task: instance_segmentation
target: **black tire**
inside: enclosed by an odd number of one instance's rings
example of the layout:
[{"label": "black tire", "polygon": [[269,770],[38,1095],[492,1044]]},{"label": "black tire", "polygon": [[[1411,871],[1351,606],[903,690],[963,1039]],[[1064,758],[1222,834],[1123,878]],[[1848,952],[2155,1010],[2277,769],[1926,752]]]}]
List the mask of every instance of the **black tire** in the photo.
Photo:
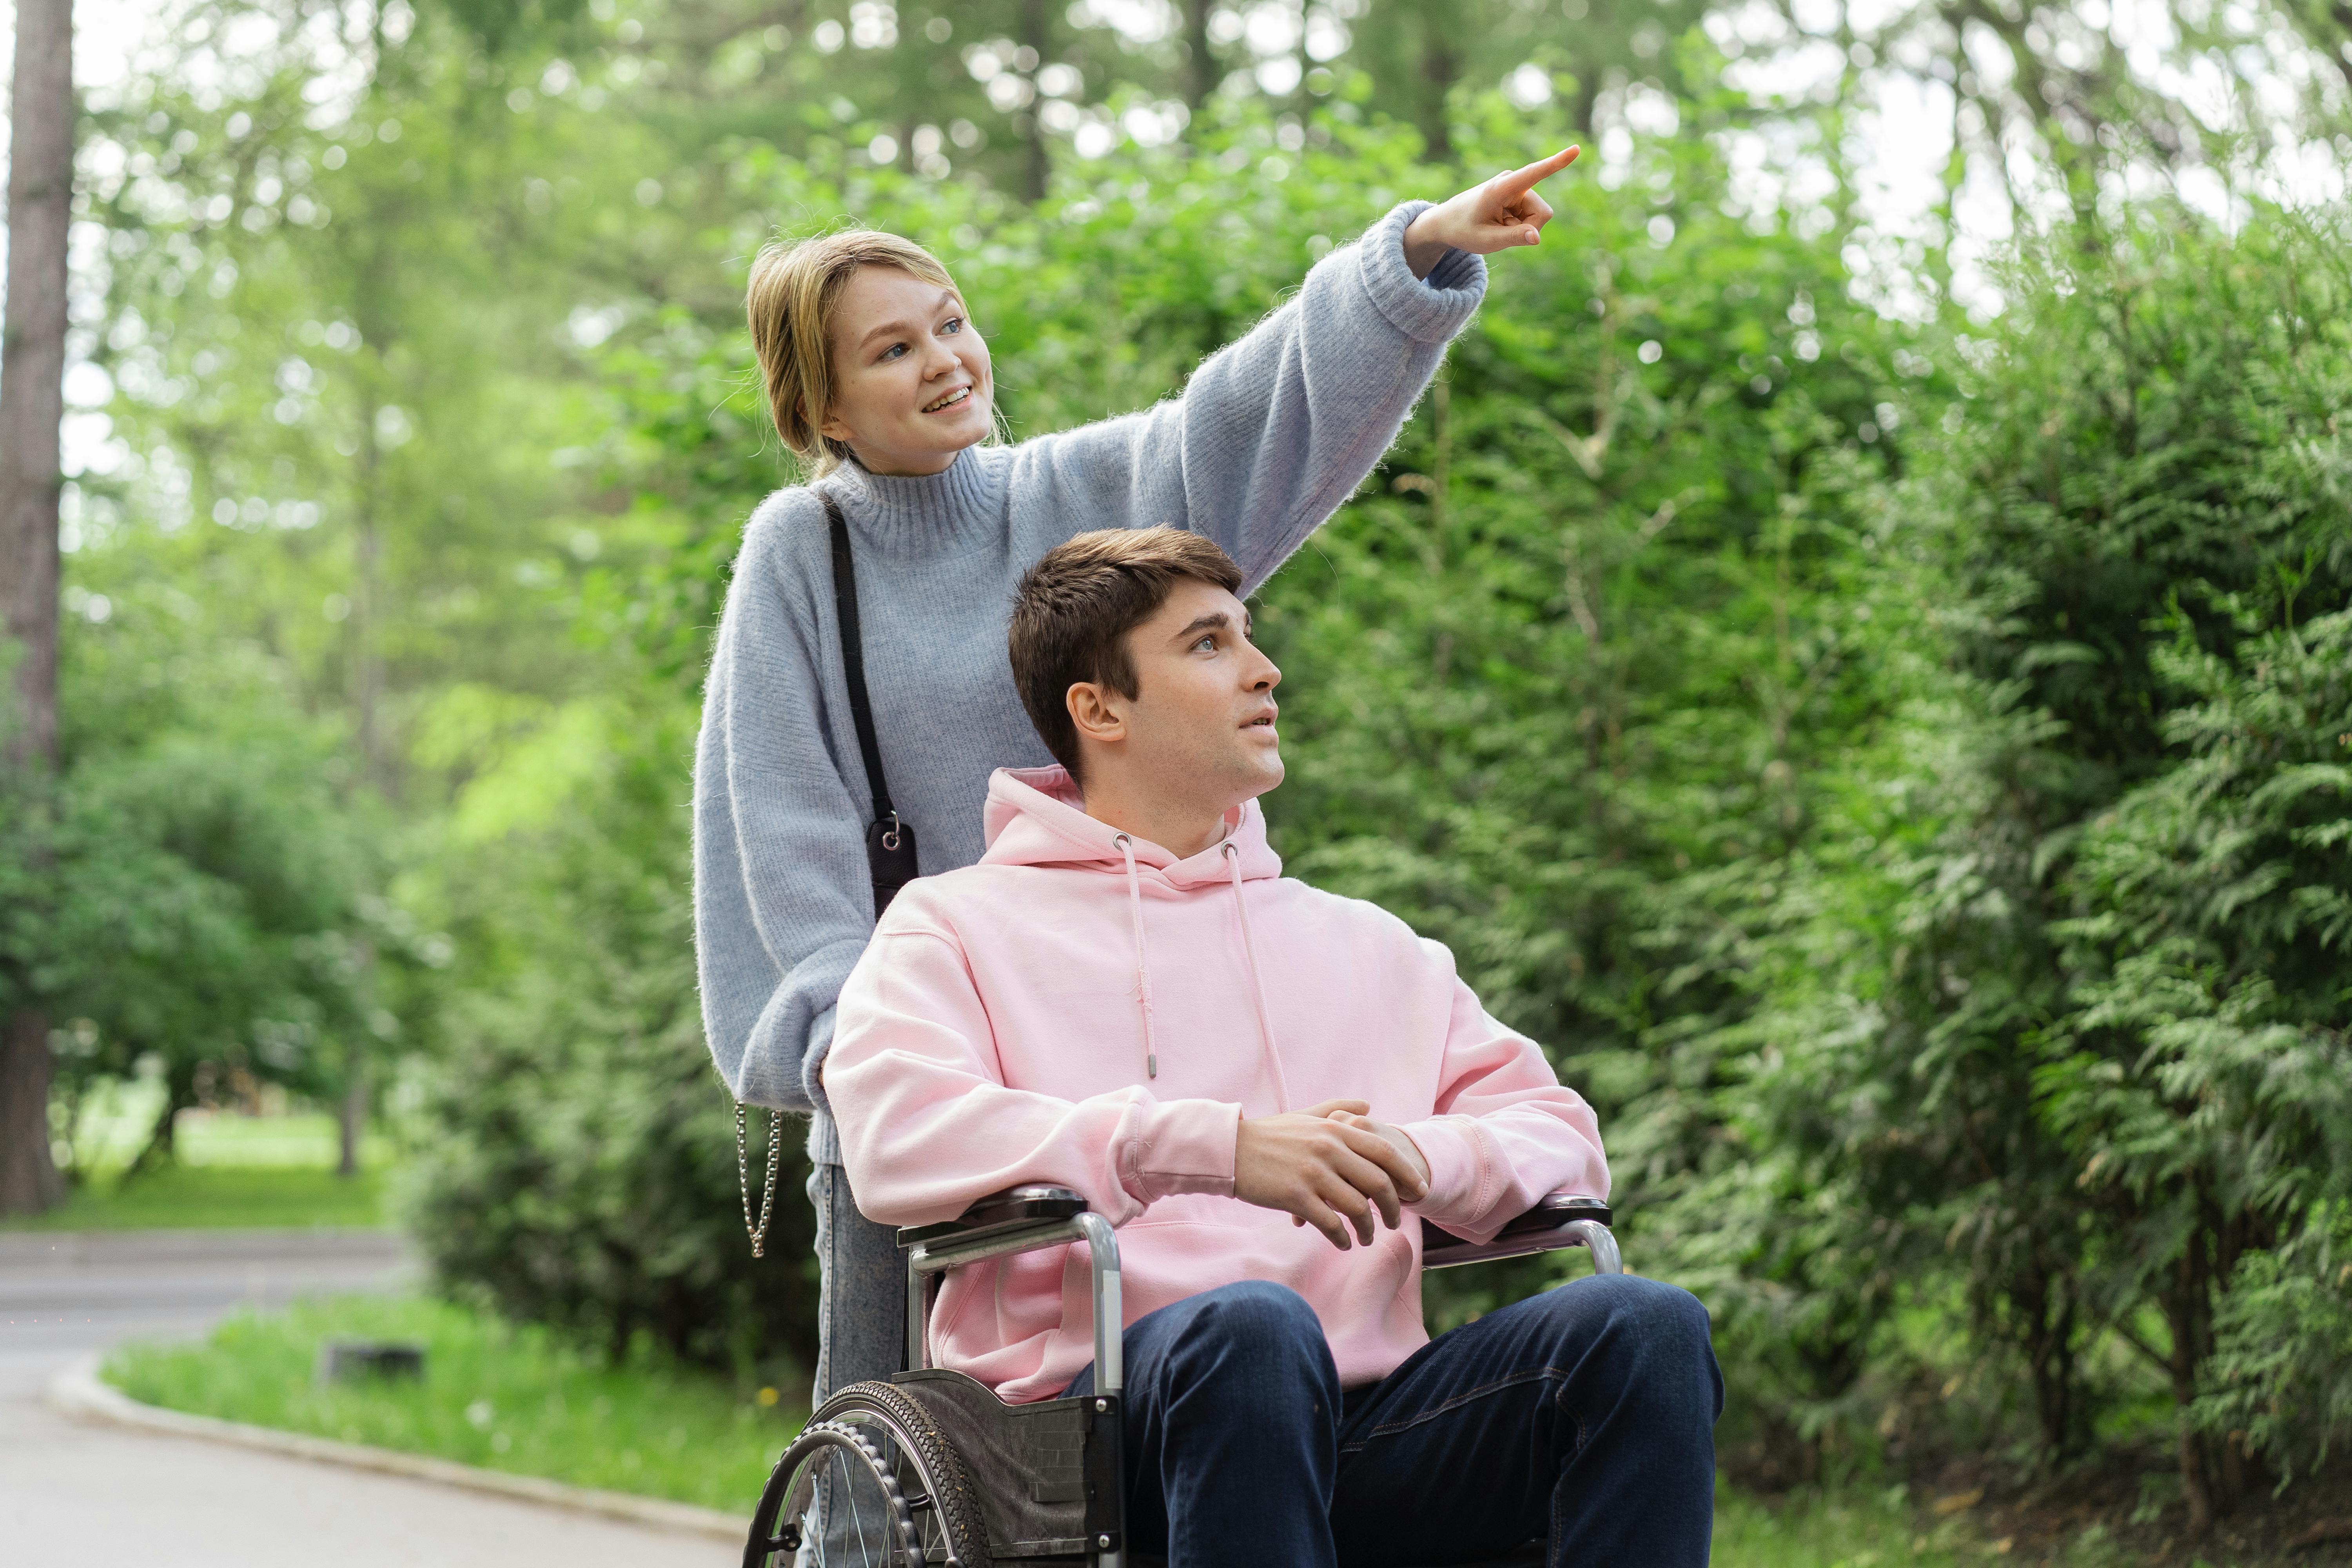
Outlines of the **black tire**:
[{"label": "black tire", "polygon": [[746,1546],[744,1568],[908,1568],[949,1563],[963,1568],[987,1568],[991,1559],[978,1501],[954,1449],[919,1406],[889,1384],[863,1383],[835,1392],[782,1453],[763,1491]]}]

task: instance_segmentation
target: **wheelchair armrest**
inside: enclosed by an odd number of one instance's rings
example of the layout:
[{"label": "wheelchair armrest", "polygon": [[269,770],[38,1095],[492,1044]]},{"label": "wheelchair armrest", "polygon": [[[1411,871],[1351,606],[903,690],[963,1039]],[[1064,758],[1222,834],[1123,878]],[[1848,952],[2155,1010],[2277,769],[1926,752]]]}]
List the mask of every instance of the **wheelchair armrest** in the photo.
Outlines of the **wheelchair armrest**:
[{"label": "wheelchair armrest", "polygon": [[922,1226],[898,1228],[896,1245],[903,1251],[926,1242],[980,1240],[1002,1233],[1046,1222],[1067,1220],[1089,1209],[1084,1196],[1068,1188],[1033,1184],[1006,1189],[978,1201],[956,1220]]},{"label": "wheelchair armrest", "polygon": [[1611,1232],[1612,1210],[1604,1200],[1568,1194],[1552,1194],[1507,1223],[1493,1239],[1483,1244],[1468,1241],[1423,1220],[1423,1268],[1447,1268],[1583,1246],[1592,1251],[1596,1273],[1623,1272]]},{"label": "wheelchair armrest", "polygon": [[898,1230],[897,1245],[906,1254],[908,1278],[906,1363],[909,1372],[925,1366],[929,1278],[965,1265],[1081,1241],[1088,1246],[1097,1389],[1103,1395],[1115,1396],[1123,1390],[1122,1314],[1118,1243],[1109,1221],[1092,1213],[1082,1194],[1064,1187],[1038,1184],[1012,1187],[979,1201],[955,1221]]}]

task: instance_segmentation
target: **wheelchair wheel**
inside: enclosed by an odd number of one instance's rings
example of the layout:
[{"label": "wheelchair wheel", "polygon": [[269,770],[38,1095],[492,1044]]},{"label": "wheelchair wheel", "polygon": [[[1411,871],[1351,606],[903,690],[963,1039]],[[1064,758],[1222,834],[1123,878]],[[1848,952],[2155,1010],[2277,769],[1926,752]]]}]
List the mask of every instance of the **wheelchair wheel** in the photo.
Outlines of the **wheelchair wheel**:
[{"label": "wheelchair wheel", "polygon": [[867,1383],[845,1387],[829,1398],[782,1455],[760,1500],[743,1559],[744,1568],[925,1568],[933,1564],[988,1568],[990,1558],[979,1505],[955,1452],[919,1407],[889,1384]]}]

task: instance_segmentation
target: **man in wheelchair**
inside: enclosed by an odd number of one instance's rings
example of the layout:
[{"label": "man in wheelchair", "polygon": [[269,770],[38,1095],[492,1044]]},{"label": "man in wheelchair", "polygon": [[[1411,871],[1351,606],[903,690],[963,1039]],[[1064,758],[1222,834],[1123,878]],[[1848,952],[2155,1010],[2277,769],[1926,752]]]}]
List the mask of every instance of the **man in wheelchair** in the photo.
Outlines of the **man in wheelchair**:
[{"label": "man in wheelchair", "polygon": [[[842,994],[824,1081],[860,1209],[879,1223],[933,1226],[1021,1183],[1066,1186],[1115,1227],[1123,1286],[1125,1526],[1129,1547],[1184,1567],[1456,1563],[1500,1557],[1538,1542],[1549,1564],[1699,1564],[1707,1560],[1719,1380],[1703,1307],[1680,1289],[1618,1273],[1576,1280],[1429,1340],[1421,1308],[1422,1220],[1482,1242],[1554,1192],[1605,1195],[1610,1183],[1593,1114],[1530,1042],[1493,1020],[1455,974],[1450,952],[1379,909],[1282,878],[1255,799],[1282,782],[1273,664],[1253,646],[1234,563],[1204,537],[1167,529],[1084,534],[1046,555],[1023,581],[1009,632],[1013,676],[1058,767],[996,773],[986,807],[990,847],[979,865],[913,882],[893,902]],[[948,1275],[929,1320],[927,1356],[1019,1405],[1096,1390],[1082,1247],[1066,1245],[981,1261]]]}]

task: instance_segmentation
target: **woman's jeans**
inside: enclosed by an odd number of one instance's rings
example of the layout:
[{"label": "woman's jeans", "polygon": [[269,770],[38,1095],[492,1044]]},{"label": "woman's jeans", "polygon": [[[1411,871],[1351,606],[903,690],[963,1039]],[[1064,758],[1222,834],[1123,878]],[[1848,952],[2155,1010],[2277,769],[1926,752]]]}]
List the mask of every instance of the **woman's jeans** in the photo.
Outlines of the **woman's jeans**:
[{"label": "woman's jeans", "polygon": [[843,1166],[817,1162],[806,1186],[816,1217],[814,1247],[822,1268],[819,1314],[820,1356],[814,1373],[814,1401],[819,1405],[833,1391],[854,1382],[886,1379],[903,1369],[906,1312],[905,1259],[895,1245],[895,1229],[868,1220],[856,1209]]},{"label": "woman's jeans", "polygon": [[[1696,1568],[1709,1557],[1714,1477],[1712,1431],[1723,1397],[1705,1308],[1682,1289],[1635,1276],[1592,1276],[1518,1302],[1438,1337],[1379,1383],[1342,1392],[1320,1323],[1304,1300],[1286,1287],[1251,1280],[1213,1289],[1145,1316],[1125,1331],[1125,1444],[1131,1550],[1169,1558],[1170,1568],[1388,1568],[1505,1556],[1533,1540],[1549,1540],[1549,1564]],[[1067,1390],[1092,1392],[1091,1366]]]}]

